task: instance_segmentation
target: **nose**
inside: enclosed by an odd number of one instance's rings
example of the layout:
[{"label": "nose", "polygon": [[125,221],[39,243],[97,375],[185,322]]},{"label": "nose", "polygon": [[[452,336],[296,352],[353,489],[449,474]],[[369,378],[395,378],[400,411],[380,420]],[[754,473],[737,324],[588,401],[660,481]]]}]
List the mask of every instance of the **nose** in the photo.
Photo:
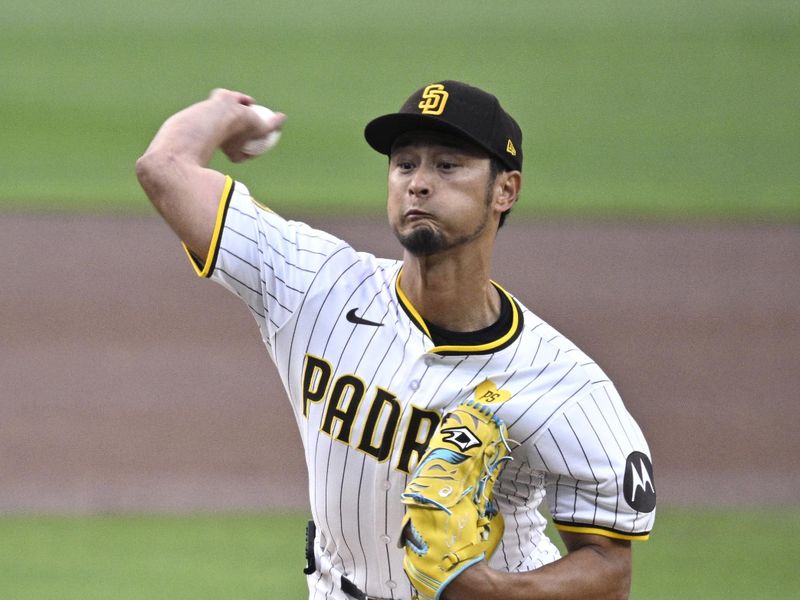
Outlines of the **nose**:
[{"label": "nose", "polygon": [[429,180],[424,168],[418,168],[414,173],[410,181],[409,180],[408,191],[410,196],[415,196],[421,198],[427,198],[430,194],[431,190]]}]

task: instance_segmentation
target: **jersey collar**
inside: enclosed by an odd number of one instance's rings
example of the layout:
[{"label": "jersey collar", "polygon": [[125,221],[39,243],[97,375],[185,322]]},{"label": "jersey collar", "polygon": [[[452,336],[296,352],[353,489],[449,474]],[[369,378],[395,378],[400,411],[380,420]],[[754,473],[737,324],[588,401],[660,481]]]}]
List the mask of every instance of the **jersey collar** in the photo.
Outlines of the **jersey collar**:
[{"label": "jersey collar", "polygon": [[[511,323],[508,329],[491,342],[476,344],[434,346],[428,351],[441,355],[487,354],[499,351],[513,343],[522,331],[523,323],[522,313],[519,306],[512,296],[492,279],[491,284],[510,301],[512,316]],[[432,338],[429,328],[422,317],[404,293],[400,286],[402,267],[395,280],[395,291],[400,304],[414,325],[419,329],[430,339]]]}]

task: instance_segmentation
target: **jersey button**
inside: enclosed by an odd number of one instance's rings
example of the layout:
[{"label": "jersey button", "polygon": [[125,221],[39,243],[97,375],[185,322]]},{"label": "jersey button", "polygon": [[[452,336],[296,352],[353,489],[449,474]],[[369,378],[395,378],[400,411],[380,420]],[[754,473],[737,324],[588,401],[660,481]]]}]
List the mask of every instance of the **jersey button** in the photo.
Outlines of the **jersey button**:
[{"label": "jersey button", "polygon": [[390,481],[386,480],[382,482],[382,488],[385,490],[389,490],[391,487],[391,485]]},{"label": "jersey button", "polygon": [[429,367],[433,365],[435,363],[435,359],[433,357],[429,356],[424,359],[424,361],[425,365]]},{"label": "jersey button", "polygon": [[391,589],[395,589],[397,587],[397,583],[396,582],[392,580],[388,580],[385,584],[387,588]]},{"label": "jersey button", "polygon": [[383,543],[388,545],[390,543],[391,539],[388,535],[384,534],[379,537],[379,540]]},{"label": "jersey button", "polygon": [[419,388],[419,381],[417,380],[412,380],[409,385],[410,388],[415,391]]}]

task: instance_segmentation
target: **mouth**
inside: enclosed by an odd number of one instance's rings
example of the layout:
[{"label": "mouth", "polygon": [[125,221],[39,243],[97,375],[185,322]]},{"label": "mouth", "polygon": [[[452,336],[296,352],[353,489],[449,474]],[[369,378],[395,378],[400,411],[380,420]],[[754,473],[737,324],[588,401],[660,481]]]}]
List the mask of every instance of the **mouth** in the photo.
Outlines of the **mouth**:
[{"label": "mouth", "polygon": [[433,218],[431,214],[421,210],[417,209],[408,209],[404,215],[404,219],[408,222],[412,222],[425,219],[431,219]]}]

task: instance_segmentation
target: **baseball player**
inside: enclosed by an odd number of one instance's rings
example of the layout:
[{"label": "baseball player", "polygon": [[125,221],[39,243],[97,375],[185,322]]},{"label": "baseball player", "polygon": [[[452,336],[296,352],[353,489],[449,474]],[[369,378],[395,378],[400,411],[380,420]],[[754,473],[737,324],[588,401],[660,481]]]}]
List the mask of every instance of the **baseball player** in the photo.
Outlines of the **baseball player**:
[{"label": "baseball player", "polygon": [[[421,87],[396,112],[376,118],[365,127],[366,141],[388,159],[388,221],[403,249],[402,261],[379,258],[353,249],[348,243],[305,224],[284,219],[254,199],[247,186],[207,167],[214,150],[221,149],[233,161],[246,160],[242,145],[281,127],[286,117],[280,113],[263,122],[249,108],[254,98],[223,89],[167,119],[136,166],[139,181],[156,208],[179,236],[198,275],[215,280],[243,300],[257,322],[266,350],[277,367],[299,428],[306,457],[312,517],[307,574],[310,599],[407,599],[418,596],[450,599],[627,597],[631,578],[631,540],[646,540],[654,522],[656,493],[648,444],[606,374],[585,354],[489,277],[495,235],[520,195],[523,162],[521,129],[492,94],[456,81],[442,81]],[[437,429],[445,414],[467,405],[475,405],[501,426],[509,459],[495,481],[490,507],[505,527],[492,529],[498,539],[424,593],[404,557],[411,547],[419,558],[427,551],[426,536],[446,535],[403,526],[408,499],[422,496],[407,490],[434,435],[466,453],[483,443],[467,426]],[[549,510],[568,551],[563,557],[545,534],[544,506]],[[461,526],[447,524],[445,547],[458,537]],[[273,402],[283,401],[283,392],[267,390]]]}]

